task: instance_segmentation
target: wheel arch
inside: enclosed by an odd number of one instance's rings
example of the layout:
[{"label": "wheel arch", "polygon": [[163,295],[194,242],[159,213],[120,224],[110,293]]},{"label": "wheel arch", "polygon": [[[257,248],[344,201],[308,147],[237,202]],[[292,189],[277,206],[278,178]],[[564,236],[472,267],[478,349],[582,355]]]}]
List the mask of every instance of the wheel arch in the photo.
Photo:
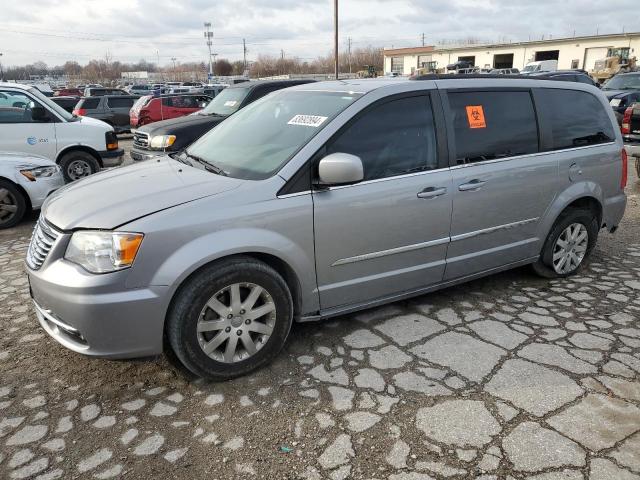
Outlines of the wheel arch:
[{"label": "wheel arch", "polygon": [[603,200],[604,196],[601,187],[596,182],[587,182],[573,183],[556,197],[545,213],[539,224],[538,236],[543,243],[559,217],[569,208],[587,208],[593,211],[597,215],[599,223],[602,227],[603,211]]},{"label": "wheel arch", "polygon": [[302,289],[299,277],[295,271],[286,261],[279,257],[270,253],[253,251],[235,253],[219,257],[200,265],[185,276],[173,290],[171,297],[166,310],[165,319],[166,326],[166,317],[171,310],[180,292],[189,281],[207,268],[226,261],[246,257],[259,261],[268,265],[281,275],[288,287],[292,296],[294,311],[294,319],[301,317],[302,301]]},{"label": "wheel arch", "polygon": [[104,165],[100,156],[96,150],[88,146],[84,145],[70,145],[61,150],[58,154],[56,158],[56,164],[59,164],[63,156],[73,151],[82,151],[87,153],[93,156],[96,160],[102,169]]},{"label": "wheel arch", "polygon": [[25,200],[26,204],[27,213],[33,210],[33,209],[30,197],[26,190],[19,184],[15,182],[15,181],[8,177],[0,175],[0,180],[3,180],[9,182],[15,187],[18,189],[18,190],[23,196]]}]

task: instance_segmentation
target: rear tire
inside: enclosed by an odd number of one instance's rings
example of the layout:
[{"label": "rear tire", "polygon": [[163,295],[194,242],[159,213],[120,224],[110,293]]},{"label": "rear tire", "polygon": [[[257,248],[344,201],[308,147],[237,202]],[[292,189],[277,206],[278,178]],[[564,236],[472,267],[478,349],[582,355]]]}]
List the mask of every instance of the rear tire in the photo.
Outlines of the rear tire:
[{"label": "rear tire", "polygon": [[100,166],[97,160],[90,154],[84,151],[77,150],[66,153],[62,156],[59,162],[66,182],[71,182],[86,177],[99,171],[100,170]]},{"label": "rear tire", "polygon": [[206,267],[189,279],[177,292],[167,317],[166,334],[172,350],[183,365],[197,376],[217,381],[222,381],[244,375],[269,363],[277,356],[287,339],[293,320],[293,301],[286,282],[275,270],[266,264],[249,257],[242,256],[217,262]]},{"label": "rear tire", "polygon": [[27,210],[27,200],[19,189],[11,182],[6,180],[0,179],[0,229],[5,229],[10,228],[18,224],[24,216]]},{"label": "rear tire", "polygon": [[[562,278],[574,275],[582,268],[596,244],[599,230],[598,218],[591,209],[571,208],[562,213],[556,221],[545,241],[538,261],[532,265],[534,270],[539,276],[546,278]],[[577,238],[570,238],[574,232]],[[586,234],[586,238],[582,237]]]}]

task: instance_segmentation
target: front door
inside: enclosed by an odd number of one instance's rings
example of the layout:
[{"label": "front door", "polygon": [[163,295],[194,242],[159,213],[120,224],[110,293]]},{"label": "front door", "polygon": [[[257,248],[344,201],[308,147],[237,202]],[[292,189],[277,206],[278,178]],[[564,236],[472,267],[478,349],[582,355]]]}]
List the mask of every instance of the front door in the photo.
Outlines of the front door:
[{"label": "front door", "polygon": [[37,121],[33,119],[31,114],[33,107],[42,107],[40,103],[26,93],[0,89],[0,136],[0,150],[5,151],[40,155],[55,161],[56,157],[56,134],[53,114],[49,112],[48,120]]},{"label": "front door", "polygon": [[453,209],[451,229],[451,243],[448,250],[445,279],[449,280],[493,269],[533,257],[539,253],[542,239],[537,237],[537,226],[558,190],[558,161],[552,153],[539,153],[537,122],[530,91],[525,89],[504,91],[450,91],[444,98],[448,99],[449,127],[454,140],[452,173],[453,181]]},{"label": "front door", "polygon": [[317,280],[322,310],[351,305],[417,290],[441,281],[443,277],[451,214],[451,178],[443,154],[439,153],[431,99],[428,94],[386,100],[365,110],[326,145],[326,154],[341,152],[360,156],[364,167],[364,180],[357,184],[313,191]]}]

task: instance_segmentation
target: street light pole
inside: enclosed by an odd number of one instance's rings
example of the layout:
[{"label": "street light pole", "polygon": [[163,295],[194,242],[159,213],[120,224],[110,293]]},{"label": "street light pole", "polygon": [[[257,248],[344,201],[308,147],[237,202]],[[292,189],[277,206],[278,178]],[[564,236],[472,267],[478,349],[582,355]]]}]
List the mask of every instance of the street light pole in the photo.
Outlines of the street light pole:
[{"label": "street light pole", "polygon": [[338,0],[334,0],[334,55],[335,79],[337,80],[339,77],[339,63],[338,40]]},{"label": "street light pole", "polygon": [[205,22],[204,24],[205,30],[204,35],[208,47],[209,55],[209,77],[212,78],[214,71],[213,72],[212,52],[212,45],[213,31],[211,31],[211,26],[212,26],[211,22]]},{"label": "street light pole", "polygon": [[173,71],[174,81],[178,80],[177,79],[176,70],[176,62],[177,58],[176,57],[172,57],[171,59],[173,63]]}]

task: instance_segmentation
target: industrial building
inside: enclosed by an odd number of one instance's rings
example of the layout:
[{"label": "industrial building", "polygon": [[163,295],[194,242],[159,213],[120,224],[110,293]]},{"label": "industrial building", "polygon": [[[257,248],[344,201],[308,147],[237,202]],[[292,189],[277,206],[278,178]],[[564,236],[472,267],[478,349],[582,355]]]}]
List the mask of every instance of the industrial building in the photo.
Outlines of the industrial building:
[{"label": "industrial building", "polygon": [[384,73],[395,73],[403,75],[411,75],[417,68],[430,67],[444,72],[447,65],[462,60],[470,61],[474,66],[484,68],[515,68],[522,69],[528,62],[543,60],[558,60],[558,69],[583,69],[588,71],[593,69],[596,61],[611,56],[620,56],[621,58],[640,57],[640,32],[616,34],[546,39],[535,41],[449,47],[426,46],[409,48],[384,49]]}]

